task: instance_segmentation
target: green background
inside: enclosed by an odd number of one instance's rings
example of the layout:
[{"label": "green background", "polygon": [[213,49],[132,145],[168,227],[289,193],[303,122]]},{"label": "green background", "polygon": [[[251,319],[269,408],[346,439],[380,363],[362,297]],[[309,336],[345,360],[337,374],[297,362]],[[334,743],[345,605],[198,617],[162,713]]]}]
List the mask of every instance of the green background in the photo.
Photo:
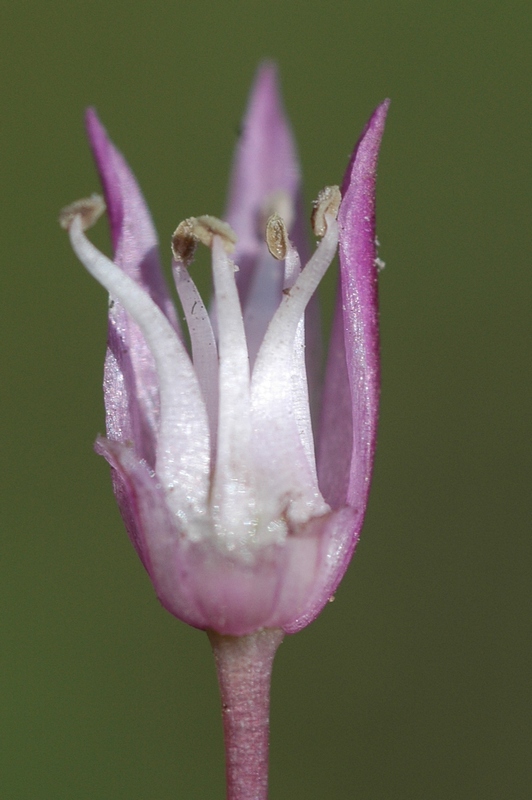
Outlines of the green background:
[{"label": "green background", "polygon": [[[222,213],[230,161],[247,95],[259,59],[271,56],[280,66],[285,100],[299,143],[308,203],[323,185],[340,180],[353,144],[372,108],[386,96],[393,98],[378,174],[378,231],[386,267],[381,276],[383,393],[379,446],[372,495],[361,545],[335,600],[314,624],[281,646],[273,675],[271,798],[444,799],[530,798],[530,573],[532,564],[530,497],[531,171],[530,2],[392,2],[166,2],[162,1],[3,2],[0,23],[1,336],[0,755],[0,794],[7,798],[149,800],[222,798],[224,792],[221,728],[214,670],[206,637],[163,612],[127,539],[112,497],[107,466],[91,449],[103,426],[101,382],[106,329],[106,295],[77,262],[56,222],[58,208],[99,188],[82,127],[83,108],[93,103],[139,178],[167,253],[169,237],[177,222],[190,214]],[[104,224],[92,238],[108,249]]]}]

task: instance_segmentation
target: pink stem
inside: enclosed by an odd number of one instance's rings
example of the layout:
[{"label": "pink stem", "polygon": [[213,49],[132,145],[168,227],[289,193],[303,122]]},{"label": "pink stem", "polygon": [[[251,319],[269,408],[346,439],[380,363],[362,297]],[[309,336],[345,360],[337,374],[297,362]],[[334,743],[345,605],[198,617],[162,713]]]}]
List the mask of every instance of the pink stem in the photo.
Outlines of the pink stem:
[{"label": "pink stem", "polygon": [[212,631],[208,632],[215,659],[221,695],[226,757],[227,800],[266,800],[268,789],[269,712],[271,674],[274,655],[284,636],[283,630],[267,629],[243,637],[222,636]]}]

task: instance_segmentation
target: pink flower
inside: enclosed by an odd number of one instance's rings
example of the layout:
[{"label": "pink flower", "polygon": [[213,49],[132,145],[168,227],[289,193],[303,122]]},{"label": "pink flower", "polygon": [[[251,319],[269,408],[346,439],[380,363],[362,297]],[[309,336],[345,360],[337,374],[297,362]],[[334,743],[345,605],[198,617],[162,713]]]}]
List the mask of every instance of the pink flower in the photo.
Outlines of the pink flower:
[{"label": "pink flower", "polygon": [[[113,146],[93,110],[87,112],[88,133],[103,184],[114,248],[113,262],[95,248],[83,233],[98,211],[98,199],[77,202],[62,213],[77,257],[110,293],[109,331],[104,380],[107,438],[99,438],[95,447],[112,466],[114,491],[130,537],[165,609],[192,626],[238,637],[268,627],[295,633],[314,619],[336,590],[358,541],[367,502],[375,448],[379,389],[379,368],[374,199],[376,161],[389,102],[377,107],[357,144],[345,176],[337,219],[337,188],[330,188],[320,195],[314,226],[321,239],[312,256],[307,260],[301,203],[299,170],[292,135],[281,106],[274,67],[263,65],[252,92],[235,163],[225,224],[211,217],[190,218],[179,226],[173,240],[173,273],[189,331],[192,356],[188,354],[160,267],[156,235],[140,190],[121,154]],[[315,449],[308,389],[317,375],[315,290],[334,256],[339,242],[340,280]],[[210,317],[188,271],[198,240],[211,246],[214,296]]]}]

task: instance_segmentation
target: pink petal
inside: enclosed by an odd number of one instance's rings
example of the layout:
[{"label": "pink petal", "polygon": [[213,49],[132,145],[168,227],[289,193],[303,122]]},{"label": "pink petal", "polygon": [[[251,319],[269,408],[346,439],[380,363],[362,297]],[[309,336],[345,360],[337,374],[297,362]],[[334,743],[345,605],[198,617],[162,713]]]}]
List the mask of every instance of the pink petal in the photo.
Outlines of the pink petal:
[{"label": "pink petal", "polygon": [[89,108],[86,113],[86,128],[105,194],[114,250],[114,261],[148,291],[164,312],[170,317],[175,314],[159,262],[157,235],[148,209],[137,182],[122,154],[118,151],[109,138],[94,109]]},{"label": "pink petal", "polygon": [[241,268],[239,256],[243,253],[256,255],[262,238],[258,225],[264,202],[275,192],[282,190],[295,205],[301,180],[294,140],[283,108],[279,92],[276,67],[271,63],[265,63],[259,70],[252,90],[234,163],[227,214],[227,220],[239,237],[235,259]]},{"label": "pink petal", "polygon": [[338,217],[340,232],[340,292],[336,308],[327,369],[318,464],[320,487],[326,500],[335,508],[346,503],[356,511],[356,517],[352,534],[353,542],[361,527],[366,506],[374,457],[380,386],[375,228],[375,184],[377,159],[389,102],[385,101],[374,112],[356,146],[345,176],[342,190],[343,198]]},{"label": "pink petal", "polygon": [[234,259],[239,267],[237,282],[244,313],[245,323],[252,365],[268,324],[281,299],[283,275],[281,265],[271,258],[264,244],[264,236],[261,227],[266,207],[274,195],[282,193],[292,208],[294,226],[291,234],[296,246],[305,248],[302,257],[306,256],[306,249],[300,199],[300,170],[294,139],[282,105],[278,84],[277,71],[274,64],[265,62],[259,70],[253,87],[244,121],[242,134],[236,150],[226,217],[238,238]]},{"label": "pink petal", "polygon": [[[86,115],[87,131],[103,186],[109,215],[115,263],[147,291],[171,321],[177,327],[175,312],[169,296],[159,262],[157,239],[150,215],[137,183],[123,157],[109,139],[94,110],[89,108]],[[105,364],[104,387],[107,431],[110,438],[119,441],[133,441],[139,456],[154,464],[155,437],[159,408],[157,381],[153,359],[138,328],[129,318],[119,303],[113,303],[109,312],[108,347]]]},{"label": "pink petal", "polygon": [[317,559],[317,568],[313,577],[311,590],[306,598],[303,606],[298,609],[294,606],[295,614],[281,625],[285,633],[295,633],[310,624],[319,614],[327,603],[334,598],[334,594],[344,574],[358,539],[358,534],[352,535],[356,522],[356,515],[352,508],[344,507],[314,521],[314,526],[320,530],[319,537],[319,549]]},{"label": "pink petal", "polygon": [[346,363],[344,337],[344,326],[340,285],[337,292],[336,306],[330,338],[328,356],[322,401],[320,434],[317,447],[317,465],[319,486],[324,498],[332,508],[338,508],[346,503],[348,483],[351,463],[353,435],[352,430],[352,402]]},{"label": "pink petal", "polygon": [[[95,441],[95,451],[106,459],[112,468],[113,489],[128,535],[149,575],[153,579],[148,543],[145,536],[146,526],[146,518],[153,515],[159,529],[162,530],[161,515],[166,518],[168,514],[162,489],[157,483],[144,464],[139,461],[132,447],[100,437]],[[170,525],[170,520],[163,519],[164,527]]]}]

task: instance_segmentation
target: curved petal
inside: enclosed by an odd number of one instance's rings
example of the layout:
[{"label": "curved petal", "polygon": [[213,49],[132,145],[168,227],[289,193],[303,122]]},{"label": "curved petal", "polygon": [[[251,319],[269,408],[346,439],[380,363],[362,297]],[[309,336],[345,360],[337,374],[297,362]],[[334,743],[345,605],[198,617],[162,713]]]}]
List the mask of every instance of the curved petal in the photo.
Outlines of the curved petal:
[{"label": "curved petal", "polygon": [[173,524],[168,516],[163,491],[144,463],[139,461],[132,446],[99,437],[95,443],[95,451],[106,459],[112,469],[113,489],[128,535],[147,572],[153,580],[151,560],[149,554],[149,543],[146,538],[147,520],[153,518],[158,530]]},{"label": "curved petal", "polygon": [[86,114],[86,129],[101,180],[107,205],[114,251],[114,261],[119,266],[148,292],[171,321],[175,321],[175,313],[160,265],[157,235],[148,209],[137,182],[122,154],[117,149],[109,138],[94,109],[88,108]]},{"label": "curved petal", "polygon": [[304,607],[293,607],[296,612],[289,621],[282,622],[281,626],[286,633],[295,633],[308,625],[319,615],[326,603],[334,599],[334,594],[348,566],[359,538],[359,533],[356,528],[357,522],[357,516],[355,511],[348,506],[316,520],[314,524],[320,530],[319,549],[317,560],[318,567],[315,573],[310,594],[305,599]]},{"label": "curved petal", "polygon": [[317,454],[318,483],[323,496],[332,508],[338,508],[346,503],[348,485],[353,447],[353,430],[351,394],[345,354],[344,327],[341,290],[339,285],[337,292],[336,305],[331,332],[322,403]]},{"label": "curved petal", "polygon": [[294,239],[297,247],[301,244],[303,226],[300,216],[300,170],[294,138],[283,108],[278,85],[277,69],[273,63],[265,62],[259,70],[250,97],[234,161],[226,218],[237,235],[237,245],[234,258],[239,267],[237,282],[243,310],[252,363],[273,312],[281,300],[282,284],[282,267],[270,257],[265,247],[261,227],[267,207],[272,202],[285,208],[283,215],[289,229],[294,222]]},{"label": "curved petal", "polygon": [[[176,315],[168,293],[159,261],[157,238],[150,215],[137,183],[122,155],[113,145],[93,109],[88,109],[86,116],[87,131],[103,187],[107,205],[114,251],[114,262],[147,291],[177,329]],[[110,438],[120,441],[133,441],[139,456],[145,458],[153,467],[155,447],[155,438],[159,409],[158,386],[153,359],[140,331],[128,316],[121,305],[111,302],[109,313],[108,348],[105,363],[104,386],[107,431]]]},{"label": "curved petal", "polygon": [[361,527],[366,506],[374,458],[380,385],[375,230],[375,184],[377,159],[389,102],[385,101],[374,112],[357,144],[346,173],[342,190],[343,197],[338,216],[340,235],[340,295],[337,302],[329,355],[323,408],[318,467],[320,486],[326,499],[335,507],[346,504],[355,510],[356,519],[352,535],[356,535]]},{"label": "curved petal", "polygon": [[271,63],[264,63],[259,70],[251,93],[247,111],[243,123],[243,129],[235,156],[226,218],[238,237],[235,260],[243,270],[239,257],[244,253],[256,254],[261,242],[258,225],[264,203],[272,194],[282,191],[288,196],[289,201],[295,204],[300,182],[300,174],[294,139],[283,109],[279,91],[276,66]]}]

